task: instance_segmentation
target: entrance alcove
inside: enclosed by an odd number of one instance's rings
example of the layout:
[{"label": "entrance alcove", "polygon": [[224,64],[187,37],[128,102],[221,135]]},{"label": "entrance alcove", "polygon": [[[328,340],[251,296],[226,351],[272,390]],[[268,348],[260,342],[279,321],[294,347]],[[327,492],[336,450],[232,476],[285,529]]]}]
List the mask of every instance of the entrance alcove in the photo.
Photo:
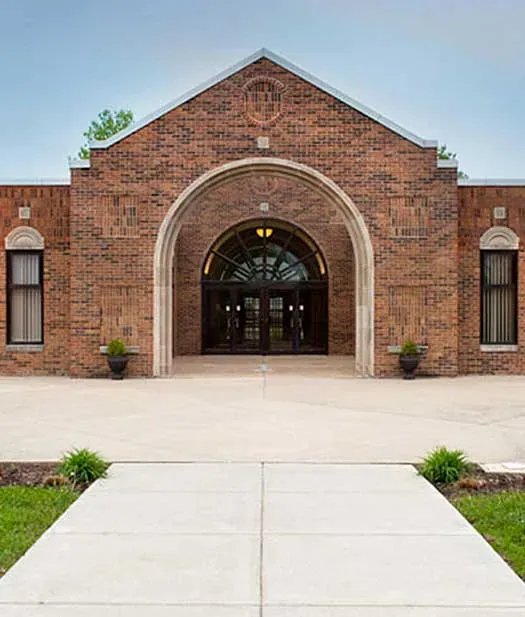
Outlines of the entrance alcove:
[{"label": "entrance alcove", "polygon": [[333,182],[306,166],[278,159],[248,159],[226,165],[204,175],[181,194],[166,217],[160,230],[156,249],[155,288],[154,375],[171,374],[174,356],[259,354],[322,355],[346,357],[359,375],[371,375],[373,370],[373,261],[368,233],[360,214],[350,200]]}]

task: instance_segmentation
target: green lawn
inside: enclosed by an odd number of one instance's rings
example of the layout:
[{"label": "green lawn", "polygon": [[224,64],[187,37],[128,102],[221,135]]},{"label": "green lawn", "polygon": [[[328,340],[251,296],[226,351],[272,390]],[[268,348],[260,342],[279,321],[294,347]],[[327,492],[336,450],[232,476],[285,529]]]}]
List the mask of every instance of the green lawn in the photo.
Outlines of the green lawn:
[{"label": "green lawn", "polygon": [[457,497],[453,499],[453,503],[458,509],[473,525],[479,532],[485,536],[493,547],[511,566],[521,578],[525,579],[525,492],[506,492],[493,494],[485,494]]},{"label": "green lawn", "polygon": [[67,489],[41,488],[17,486],[10,487],[0,487],[0,577],[4,574],[28,549],[57,518],[77,499],[78,495]]}]

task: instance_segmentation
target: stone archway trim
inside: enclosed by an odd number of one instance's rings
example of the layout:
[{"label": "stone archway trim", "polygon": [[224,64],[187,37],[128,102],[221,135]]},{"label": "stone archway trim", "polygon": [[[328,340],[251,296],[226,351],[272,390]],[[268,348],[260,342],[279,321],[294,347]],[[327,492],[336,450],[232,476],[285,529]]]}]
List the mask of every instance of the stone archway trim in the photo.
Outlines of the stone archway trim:
[{"label": "stone archway trim", "polygon": [[333,202],[342,216],[351,240],[355,256],[356,344],[355,354],[356,374],[371,377],[374,373],[374,263],[372,242],[362,215],[349,197],[337,184],[320,172],[303,164],[283,159],[260,157],[234,161],[208,171],[185,188],[169,209],[160,227],[156,242],[154,258],[154,305],[153,376],[170,376],[172,367],[173,265],[175,247],[183,216],[200,195],[214,185],[236,176],[256,171],[276,171],[298,179],[318,189]]},{"label": "stone archway trim", "polygon": [[43,250],[45,244],[43,236],[34,228],[26,226],[18,226],[7,235],[5,239],[5,246],[6,250]]},{"label": "stone archway trim", "polygon": [[486,231],[480,238],[480,250],[517,250],[519,247],[519,238],[514,231],[507,227],[501,226],[494,226]]}]

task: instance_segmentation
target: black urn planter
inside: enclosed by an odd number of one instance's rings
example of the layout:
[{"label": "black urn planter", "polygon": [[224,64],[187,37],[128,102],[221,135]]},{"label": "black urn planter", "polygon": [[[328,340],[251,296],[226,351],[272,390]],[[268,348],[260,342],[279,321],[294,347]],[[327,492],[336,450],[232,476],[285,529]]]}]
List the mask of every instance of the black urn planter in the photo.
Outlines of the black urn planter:
[{"label": "black urn planter", "polygon": [[399,362],[404,374],[403,375],[403,379],[411,380],[415,379],[415,373],[417,368],[419,364],[420,358],[419,354],[401,354],[399,357]]},{"label": "black urn planter", "polygon": [[123,374],[126,368],[129,358],[127,355],[113,356],[108,355],[107,358],[109,366],[111,370],[111,378],[115,380],[123,380]]}]

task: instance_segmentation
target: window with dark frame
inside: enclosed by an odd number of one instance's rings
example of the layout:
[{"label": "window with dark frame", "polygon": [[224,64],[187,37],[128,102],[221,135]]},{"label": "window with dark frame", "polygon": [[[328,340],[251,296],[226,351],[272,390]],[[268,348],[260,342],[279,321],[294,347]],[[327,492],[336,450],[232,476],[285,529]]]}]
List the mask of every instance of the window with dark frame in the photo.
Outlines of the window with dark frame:
[{"label": "window with dark frame", "polygon": [[517,250],[481,250],[481,344],[495,344],[512,345],[517,344]]},{"label": "window with dark frame", "polygon": [[28,251],[8,250],[7,255],[7,281],[8,285],[7,304],[7,344],[43,344],[43,251]]}]

